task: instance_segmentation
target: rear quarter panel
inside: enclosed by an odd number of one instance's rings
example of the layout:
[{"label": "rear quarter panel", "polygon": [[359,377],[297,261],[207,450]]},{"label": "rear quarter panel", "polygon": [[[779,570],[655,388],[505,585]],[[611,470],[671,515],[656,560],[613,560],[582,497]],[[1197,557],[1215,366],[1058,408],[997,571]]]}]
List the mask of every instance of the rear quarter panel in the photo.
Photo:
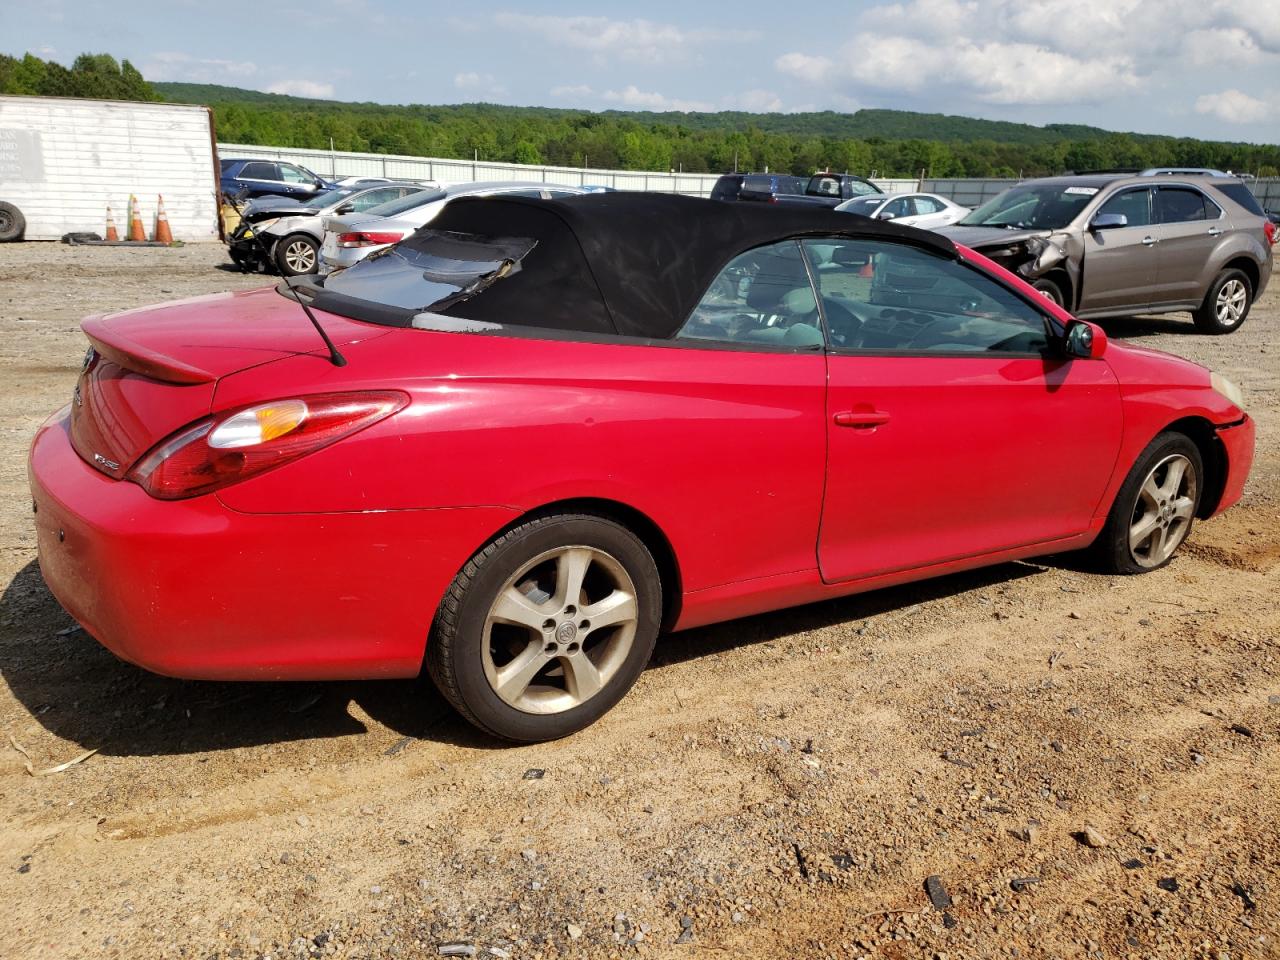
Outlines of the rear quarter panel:
[{"label": "rear quarter panel", "polygon": [[[825,362],[820,353],[768,353],[579,342],[406,330],[346,349],[350,365],[338,369],[315,357],[298,357],[225,378],[219,384],[214,407],[224,408],[256,400],[337,389],[399,387],[412,395],[411,405],[395,417],[313,455],[218,493],[227,507],[251,513],[307,513],[450,507],[506,506],[524,512],[558,501],[589,497],[617,501],[644,513],[667,535],[677,557],[684,591],[814,568],[826,455],[824,414]],[[458,568],[481,543],[459,545]]]}]

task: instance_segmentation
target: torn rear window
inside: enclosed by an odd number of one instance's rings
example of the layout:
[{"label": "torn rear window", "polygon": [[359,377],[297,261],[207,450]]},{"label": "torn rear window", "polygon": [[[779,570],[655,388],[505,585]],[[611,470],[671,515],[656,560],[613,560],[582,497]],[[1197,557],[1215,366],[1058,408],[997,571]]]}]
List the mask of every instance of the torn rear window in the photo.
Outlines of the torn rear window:
[{"label": "torn rear window", "polygon": [[443,312],[477,295],[494,284],[520,271],[522,262],[537,245],[536,239],[522,237],[492,236],[423,229],[406,240],[329,277],[324,285],[328,291],[361,300],[417,312]]}]

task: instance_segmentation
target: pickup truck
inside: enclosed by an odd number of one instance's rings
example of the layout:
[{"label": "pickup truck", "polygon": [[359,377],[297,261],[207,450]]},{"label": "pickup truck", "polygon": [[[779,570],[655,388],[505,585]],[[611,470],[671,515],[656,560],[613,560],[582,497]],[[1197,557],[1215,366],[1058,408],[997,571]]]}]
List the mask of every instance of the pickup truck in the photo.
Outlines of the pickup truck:
[{"label": "pickup truck", "polygon": [[821,205],[833,208],[843,202],[857,197],[883,193],[881,189],[866,179],[854,175],[823,172],[815,174],[810,178],[802,194],[777,194],[776,203]]}]

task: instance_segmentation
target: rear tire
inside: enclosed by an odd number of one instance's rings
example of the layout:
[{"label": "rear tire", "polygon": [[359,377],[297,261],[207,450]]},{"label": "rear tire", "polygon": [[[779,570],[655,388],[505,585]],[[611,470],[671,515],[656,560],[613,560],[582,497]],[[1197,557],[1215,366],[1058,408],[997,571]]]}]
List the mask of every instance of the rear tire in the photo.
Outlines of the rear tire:
[{"label": "rear tire", "polygon": [[1104,572],[1127,575],[1154,571],[1168,564],[1191,531],[1204,489],[1204,466],[1198,447],[1184,434],[1170,431],[1158,435],[1138,458],[1119,491],[1103,529],[1092,548],[1095,559]]},{"label": "rear tire", "polygon": [[0,242],[10,242],[20,240],[24,233],[26,224],[24,216],[16,206],[6,202],[0,202]]},{"label": "rear tire", "polygon": [[662,586],[657,566],[643,542],[628,529],[611,520],[587,514],[559,514],[532,519],[499,536],[470,559],[447,590],[435,618],[425,657],[428,672],[441,692],[468,721],[494,736],[525,743],[557,739],[584,729],[612,708],[634,683],[650,659],[662,617]]},{"label": "rear tire", "polygon": [[1239,269],[1227,269],[1219,275],[1209,289],[1201,306],[1192,313],[1196,326],[1203,333],[1219,335],[1234,332],[1246,321],[1251,307],[1253,291],[1248,277]]}]

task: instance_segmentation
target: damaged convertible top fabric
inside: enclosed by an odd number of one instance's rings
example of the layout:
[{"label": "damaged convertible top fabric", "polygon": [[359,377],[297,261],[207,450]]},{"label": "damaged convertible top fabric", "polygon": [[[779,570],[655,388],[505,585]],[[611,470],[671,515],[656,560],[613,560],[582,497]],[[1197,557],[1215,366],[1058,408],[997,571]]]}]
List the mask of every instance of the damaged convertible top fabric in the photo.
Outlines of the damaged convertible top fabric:
[{"label": "damaged convertible top fabric", "polygon": [[[446,232],[484,237],[529,238],[537,242],[517,271],[474,297],[441,311],[447,315],[492,323],[666,340],[677,332],[723,266],[736,255],[755,247],[790,238],[826,236],[888,240],[913,245],[947,257],[957,256],[953,242],[939,235],[827,209],[781,209],[766,204],[730,203],[672,195],[618,192],[549,200],[514,197],[467,197],[451,202],[422,233],[423,239]],[[357,314],[349,298],[335,296],[333,304],[320,292],[316,305],[345,314]],[[412,249],[418,234],[402,243]]]}]

